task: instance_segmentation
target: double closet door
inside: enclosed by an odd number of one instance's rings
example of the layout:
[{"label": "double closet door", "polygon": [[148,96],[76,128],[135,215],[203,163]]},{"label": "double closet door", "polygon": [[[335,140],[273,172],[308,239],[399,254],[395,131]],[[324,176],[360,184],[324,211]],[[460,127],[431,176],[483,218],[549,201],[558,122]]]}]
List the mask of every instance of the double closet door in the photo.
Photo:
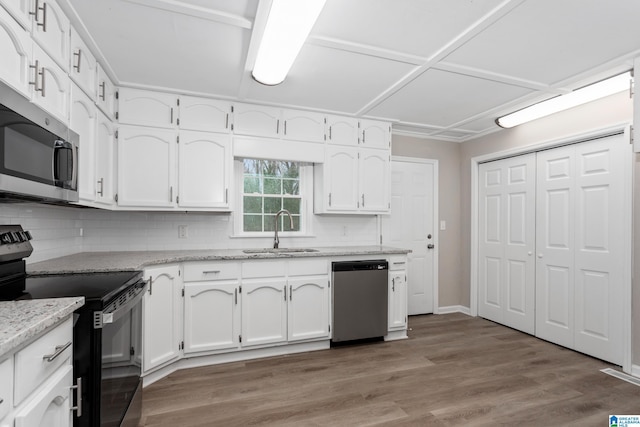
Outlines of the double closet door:
[{"label": "double closet door", "polygon": [[479,168],[479,218],[478,311],[481,316],[569,348],[618,364],[623,360],[622,314],[625,246],[630,238],[624,231],[625,146],[623,134],[600,139],[481,164]]}]

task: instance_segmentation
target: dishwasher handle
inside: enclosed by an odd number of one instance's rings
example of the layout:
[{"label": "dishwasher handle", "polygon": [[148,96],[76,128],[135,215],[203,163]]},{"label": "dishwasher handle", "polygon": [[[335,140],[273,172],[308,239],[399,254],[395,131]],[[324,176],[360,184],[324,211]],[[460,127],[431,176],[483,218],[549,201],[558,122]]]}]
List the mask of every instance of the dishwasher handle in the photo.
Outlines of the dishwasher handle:
[{"label": "dishwasher handle", "polygon": [[384,270],[388,270],[388,261],[383,259],[381,260],[366,260],[352,261],[332,262],[332,271],[336,272],[345,271],[351,271]]}]

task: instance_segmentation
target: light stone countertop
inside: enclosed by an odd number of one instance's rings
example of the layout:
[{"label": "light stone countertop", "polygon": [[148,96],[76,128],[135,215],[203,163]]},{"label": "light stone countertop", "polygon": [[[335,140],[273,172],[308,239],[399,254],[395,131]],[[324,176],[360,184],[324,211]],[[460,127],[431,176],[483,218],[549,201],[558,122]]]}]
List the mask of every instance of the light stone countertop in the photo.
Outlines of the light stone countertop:
[{"label": "light stone countertop", "polygon": [[84,297],[71,297],[69,298],[57,298],[0,302],[0,358],[21,345],[59,323],[76,310],[84,305]]},{"label": "light stone countertop", "polygon": [[27,265],[27,271],[29,275],[84,273],[120,271],[138,271],[150,266],[192,261],[235,260],[283,259],[315,257],[330,257],[402,254],[408,254],[411,250],[382,246],[346,246],[344,247],[313,247],[318,252],[264,253],[246,253],[241,249],[199,250],[143,251],[85,252],[39,262]]}]

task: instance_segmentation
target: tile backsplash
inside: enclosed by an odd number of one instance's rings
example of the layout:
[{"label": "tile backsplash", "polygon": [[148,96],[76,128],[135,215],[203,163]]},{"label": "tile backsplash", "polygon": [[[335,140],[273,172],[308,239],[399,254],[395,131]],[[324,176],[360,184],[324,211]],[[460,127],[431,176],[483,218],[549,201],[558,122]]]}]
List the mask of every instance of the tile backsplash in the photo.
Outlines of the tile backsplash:
[{"label": "tile backsplash", "polygon": [[[126,212],[30,203],[1,203],[0,208],[0,224],[20,224],[32,233],[34,252],[26,261],[31,263],[84,251],[162,250],[266,247],[272,244],[272,237],[257,238],[232,237],[233,216],[229,214],[208,213],[160,212]],[[329,246],[374,245],[378,243],[379,235],[378,217],[374,216],[352,216],[348,215],[328,216],[313,215],[312,220],[312,235],[303,237],[281,237],[281,244],[292,247],[311,246]],[[178,226],[187,226],[187,238],[179,238]]]}]

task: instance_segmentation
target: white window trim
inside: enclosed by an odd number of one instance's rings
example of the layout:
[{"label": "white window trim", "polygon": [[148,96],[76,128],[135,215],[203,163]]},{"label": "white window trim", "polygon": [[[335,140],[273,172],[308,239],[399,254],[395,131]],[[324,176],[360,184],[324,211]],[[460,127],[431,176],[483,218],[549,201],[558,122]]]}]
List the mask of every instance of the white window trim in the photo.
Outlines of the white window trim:
[{"label": "white window trim", "polygon": [[[300,215],[300,231],[295,232],[285,231],[278,231],[279,236],[292,238],[299,237],[313,237],[312,230],[313,200],[313,165],[301,162],[300,171],[300,193],[302,197]],[[233,170],[236,191],[235,193],[237,202],[233,214],[233,237],[261,238],[274,236],[274,231],[256,232],[247,232],[243,231],[243,191],[244,185],[243,181],[244,171],[243,159],[235,158]]]}]

